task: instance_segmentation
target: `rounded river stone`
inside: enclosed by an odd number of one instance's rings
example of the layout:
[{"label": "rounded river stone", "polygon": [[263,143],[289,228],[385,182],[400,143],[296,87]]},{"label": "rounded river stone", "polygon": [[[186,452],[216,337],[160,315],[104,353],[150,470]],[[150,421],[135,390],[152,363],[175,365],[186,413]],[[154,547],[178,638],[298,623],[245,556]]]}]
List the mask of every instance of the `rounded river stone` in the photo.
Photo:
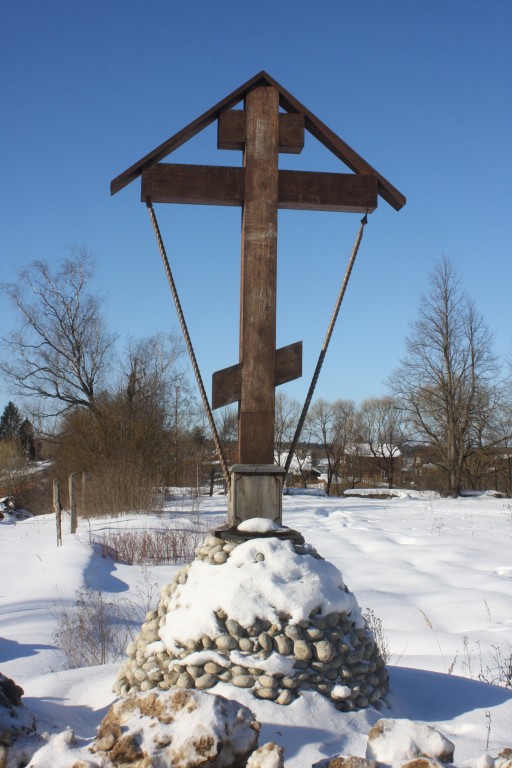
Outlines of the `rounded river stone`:
[{"label": "rounded river stone", "polygon": [[294,642],[293,651],[294,649],[294,656],[298,659],[304,661],[311,659],[313,654],[309,643],[304,640],[300,639]]}]

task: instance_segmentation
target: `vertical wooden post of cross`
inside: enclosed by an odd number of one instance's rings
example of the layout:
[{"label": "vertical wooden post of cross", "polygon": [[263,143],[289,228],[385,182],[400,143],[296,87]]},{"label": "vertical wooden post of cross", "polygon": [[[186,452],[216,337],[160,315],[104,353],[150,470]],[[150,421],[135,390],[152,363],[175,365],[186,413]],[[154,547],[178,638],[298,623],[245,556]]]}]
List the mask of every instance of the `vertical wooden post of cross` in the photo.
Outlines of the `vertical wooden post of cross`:
[{"label": "vertical wooden post of cross", "polygon": [[239,464],[274,464],[275,365],[276,331],[277,229],[278,194],[279,96],[276,89],[262,86],[248,93],[246,99],[246,137],[244,155],[245,179],[245,192],[242,215],[240,341],[240,360],[242,364],[241,396],[239,410]]}]

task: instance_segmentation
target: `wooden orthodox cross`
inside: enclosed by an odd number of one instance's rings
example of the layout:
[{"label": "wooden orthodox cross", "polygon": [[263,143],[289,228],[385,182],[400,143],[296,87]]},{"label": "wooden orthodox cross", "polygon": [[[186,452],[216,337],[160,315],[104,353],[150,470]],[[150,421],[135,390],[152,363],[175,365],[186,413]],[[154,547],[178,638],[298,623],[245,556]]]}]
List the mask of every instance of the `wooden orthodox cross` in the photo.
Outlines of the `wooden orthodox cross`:
[{"label": "wooden orthodox cross", "polygon": [[[239,401],[239,464],[244,465],[274,465],[274,433],[275,387],[302,375],[302,342],[276,350],[277,213],[279,208],[372,213],[379,194],[398,211],[404,204],[406,198],[343,141],[265,72],[261,72],[112,181],[112,195],[138,176],[142,176],[141,200],[155,202],[242,206],[240,336],[239,363],[213,374],[213,408]],[[158,162],[214,121],[218,119],[218,149],[243,150],[243,167],[236,167],[163,164]],[[355,173],[322,173],[278,170],[279,152],[301,153],[306,128]],[[243,100],[245,109],[232,109]]]}]

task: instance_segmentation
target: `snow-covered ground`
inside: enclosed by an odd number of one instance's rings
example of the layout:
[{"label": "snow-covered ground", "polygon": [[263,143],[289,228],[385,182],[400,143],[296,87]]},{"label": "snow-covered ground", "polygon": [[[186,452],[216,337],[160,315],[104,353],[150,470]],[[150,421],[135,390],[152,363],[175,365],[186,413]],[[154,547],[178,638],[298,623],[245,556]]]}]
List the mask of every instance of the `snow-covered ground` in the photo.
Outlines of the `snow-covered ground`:
[{"label": "snow-covered ground", "polygon": [[[306,540],[342,572],[343,578],[364,612],[370,609],[373,625],[388,646],[391,684],[389,707],[379,712],[371,708],[354,713],[340,713],[323,697],[308,691],[288,707],[254,699],[249,692],[220,683],[212,691],[240,701],[252,709],[262,724],[260,743],[273,740],[284,746],[286,768],[307,768],[324,757],[342,753],[364,756],[369,728],[381,717],[415,720],[433,725],[454,742],[456,765],[487,753],[495,757],[505,746],[512,746],[512,689],[478,682],[479,676],[504,683],[512,649],[512,502],[485,495],[446,500],[429,493],[402,493],[395,499],[340,498],[296,494],[283,497],[283,523],[302,532]],[[152,591],[154,608],[158,599],[156,586],[167,584],[180,565],[145,568],[112,562],[90,543],[108,528],[161,526],[159,517],[127,515],[113,520],[81,521],[76,537],[64,529],[63,546],[57,549],[54,515],[13,522],[6,518],[0,524],[0,671],[25,689],[24,702],[37,717],[39,729],[55,733],[71,725],[82,745],[87,744],[114,698],[111,687],[121,662],[94,667],[65,670],[65,656],[53,641],[60,606],[73,604],[82,585],[122,602],[142,602]],[[204,524],[226,513],[224,497],[201,498],[199,516]]]}]

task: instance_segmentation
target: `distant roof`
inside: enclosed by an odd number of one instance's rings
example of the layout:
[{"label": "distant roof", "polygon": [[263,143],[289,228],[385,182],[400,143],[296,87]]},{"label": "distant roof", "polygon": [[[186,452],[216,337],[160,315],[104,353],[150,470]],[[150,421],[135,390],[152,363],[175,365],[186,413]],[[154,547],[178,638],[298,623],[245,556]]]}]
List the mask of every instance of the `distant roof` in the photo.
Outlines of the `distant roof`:
[{"label": "distant roof", "polygon": [[305,127],[310,133],[355,173],[373,176],[378,181],[378,194],[396,210],[400,210],[405,205],[406,197],[308,109],[269,75],[264,70],[256,75],[124,171],[111,182],[111,195],[115,194],[142,174],[147,168],[163,159],[217,119],[220,114],[232,108],[245,98],[248,92],[262,85],[271,86],[278,90],[280,107],[288,112],[303,114],[305,119]]},{"label": "distant roof", "polygon": [[402,455],[400,449],[396,446],[385,444],[377,445],[372,447],[367,443],[358,443],[347,448],[347,453],[370,457],[375,456],[388,458],[391,457],[398,457]]}]

